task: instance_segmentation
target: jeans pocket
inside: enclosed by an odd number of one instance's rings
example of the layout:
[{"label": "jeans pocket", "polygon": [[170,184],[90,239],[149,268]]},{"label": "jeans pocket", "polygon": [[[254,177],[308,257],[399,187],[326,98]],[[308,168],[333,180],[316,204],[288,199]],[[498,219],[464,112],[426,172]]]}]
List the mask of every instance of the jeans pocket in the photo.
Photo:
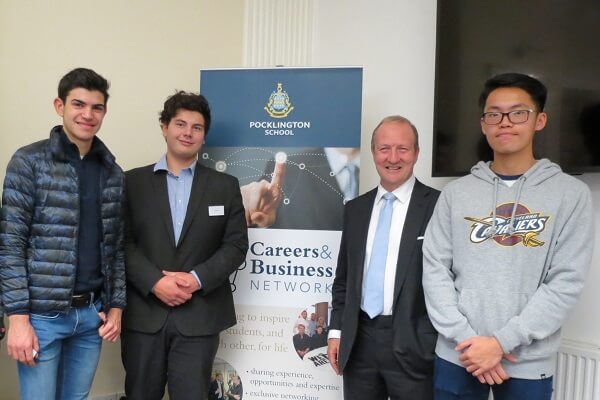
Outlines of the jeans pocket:
[{"label": "jeans pocket", "polygon": [[54,312],[47,312],[43,313],[30,313],[30,318],[34,319],[45,320],[55,320],[59,318],[61,314],[62,313]]},{"label": "jeans pocket", "polygon": [[93,304],[93,308],[95,309],[95,311],[99,313],[99,312],[103,311],[103,303],[101,298],[98,298],[97,300],[96,298]]},{"label": "jeans pocket", "polygon": [[99,323],[101,324],[103,322],[99,314],[99,313],[103,311],[103,304],[101,300],[97,299],[90,305],[90,309],[97,318]]}]

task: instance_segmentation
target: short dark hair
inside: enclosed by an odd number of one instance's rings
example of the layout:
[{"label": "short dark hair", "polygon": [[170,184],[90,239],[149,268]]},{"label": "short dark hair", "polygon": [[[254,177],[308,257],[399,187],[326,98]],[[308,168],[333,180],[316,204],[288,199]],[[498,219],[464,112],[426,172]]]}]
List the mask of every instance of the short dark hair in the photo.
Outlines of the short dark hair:
[{"label": "short dark hair", "polygon": [[544,109],[547,97],[547,89],[545,85],[537,79],[527,75],[519,73],[503,73],[495,76],[487,80],[484,85],[484,88],[479,97],[479,105],[482,111],[483,111],[488,97],[491,92],[499,88],[507,87],[508,88],[518,88],[523,90],[529,94],[536,106],[538,111],[543,111]]},{"label": "short dark hair", "polygon": [[198,112],[204,117],[204,125],[205,135],[207,135],[211,124],[211,114],[209,104],[205,97],[199,94],[182,91],[175,91],[177,92],[166,99],[163,109],[160,113],[159,120],[161,124],[168,125],[171,120],[177,113],[181,109]]},{"label": "short dark hair", "polygon": [[98,91],[102,93],[104,97],[104,104],[108,103],[109,95],[108,90],[110,86],[109,82],[103,77],[94,71],[86,68],[77,68],[72,70],[62,77],[58,86],[58,96],[64,103],[71,90],[78,88],[83,88],[92,91]]}]

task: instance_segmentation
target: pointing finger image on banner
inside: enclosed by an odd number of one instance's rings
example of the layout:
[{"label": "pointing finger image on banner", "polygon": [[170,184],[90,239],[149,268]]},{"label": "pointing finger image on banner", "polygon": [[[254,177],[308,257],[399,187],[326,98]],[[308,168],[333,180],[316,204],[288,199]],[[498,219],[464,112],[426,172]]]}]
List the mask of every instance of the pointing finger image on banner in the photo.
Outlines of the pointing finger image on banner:
[{"label": "pointing finger image on banner", "polygon": [[285,176],[287,155],[283,152],[280,152],[275,155],[275,161],[274,170],[272,174],[271,183],[264,179],[260,181],[251,183],[240,187],[246,215],[246,219],[248,226],[259,227],[263,228],[268,227],[274,223],[277,215],[277,210],[283,198],[283,193],[282,188]]}]

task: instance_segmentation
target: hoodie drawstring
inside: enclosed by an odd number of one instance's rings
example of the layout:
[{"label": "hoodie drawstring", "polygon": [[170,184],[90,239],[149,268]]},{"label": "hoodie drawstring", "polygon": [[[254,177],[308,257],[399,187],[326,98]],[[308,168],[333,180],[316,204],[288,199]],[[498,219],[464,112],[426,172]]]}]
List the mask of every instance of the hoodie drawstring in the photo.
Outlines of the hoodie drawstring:
[{"label": "hoodie drawstring", "polygon": [[495,235],[496,231],[496,206],[497,202],[498,190],[499,177],[495,176],[494,178],[493,176],[494,188],[494,192],[492,208],[492,224],[491,228],[488,232],[487,237],[491,238]]},{"label": "hoodie drawstring", "polygon": [[[496,233],[497,229],[496,218],[497,203],[498,193],[498,187],[500,178],[496,176],[497,177],[493,177],[494,187],[494,192],[492,208],[492,223],[491,227],[486,236],[489,238],[493,237]],[[526,179],[524,175],[518,179],[517,193],[513,205],[510,221],[509,220],[508,234],[511,235],[514,233],[515,227],[514,229],[515,216],[517,208],[525,181]]]},{"label": "hoodie drawstring", "polygon": [[526,179],[524,175],[518,179],[518,184],[516,197],[514,201],[508,232],[511,236],[514,232],[514,222],[517,206],[519,202],[523,186]]}]

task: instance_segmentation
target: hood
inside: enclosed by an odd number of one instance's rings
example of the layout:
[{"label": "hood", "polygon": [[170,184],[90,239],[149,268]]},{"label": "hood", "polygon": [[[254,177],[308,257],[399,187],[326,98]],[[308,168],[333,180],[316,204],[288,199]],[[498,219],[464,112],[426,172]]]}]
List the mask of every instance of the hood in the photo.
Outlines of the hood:
[{"label": "hood", "polygon": [[[518,179],[524,181],[522,185],[533,186],[540,184],[551,177],[562,172],[562,171],[559,165],[554,163],[547,159],[540,159],[524,174]],[[490,168],[491,162],[486,162],[480,161],[471,168],[472,175],[478,178],[493,184],[496,179],[501,180]]]},{"label": "hood", "polygon": [[[518,205],[523,188],[527,186],[537,186],[553,176],[562,172],[561,168],[556,164],[547,159],[541,159],[536,162],[526,173],[519,177],[515,185],[517,189],[510,220],[508,232],[511,236],[514,231],[514,226],[516,210]],[[491,162],[485,162],[481,161],[472,167],[471,172],[473,176],[494,185],[494,194],[491,206],[492,222],[492,226],[488,233],[488,237],[493,237],[496,233],[497,229],[496,220],[496,210],[499,186],[501,179],[490,168]]]}]

